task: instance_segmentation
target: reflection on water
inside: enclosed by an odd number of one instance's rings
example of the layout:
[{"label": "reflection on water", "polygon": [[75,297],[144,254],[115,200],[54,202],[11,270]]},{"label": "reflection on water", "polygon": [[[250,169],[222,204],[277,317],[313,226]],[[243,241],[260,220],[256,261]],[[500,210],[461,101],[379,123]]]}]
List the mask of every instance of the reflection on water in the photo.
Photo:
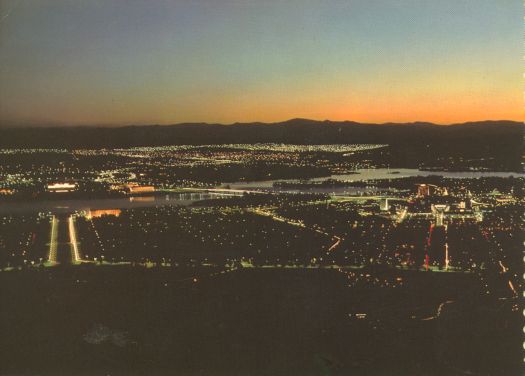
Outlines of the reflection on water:
[{"label": "reflection on water", "polygon": [[186,206],[198,201],[212,197],[212,195],[204,193],[169,193],[171,194],[153,196],[141,197],[105,198],[52,200],[20,202],[10,202],[0,204],[0,213],[48,212],[61,213],[68,213],[76,211],[94,211],[112,209],[125,209],[171,205],[179,205]]},{"label": "reflection on water", "polygon": [[155,197],[154,196],[150,196],[144,197],[138,196],[140,197],[131,197],[129,198],[130,202],[137,202],[146,203],[150,203],[155,201]]},{"label": "reflection on water", "polygon": [[222,185],[231,187],[233,189],[272,189],[275,182],[298,182],[306,180],[313,182],[323,181],[329,179],[344,181],[361,181],[387,179],[395,179],[420,176],[441,176],[445,178],[471,178],[494,177],[504,178],[515,177],[525,177],[525,174],[513,172],[458,172],[436,171],[424,171],[416,169],[359,169],[353,174],[345,174],[333,175],[326,177],[307,179],[281,179],[252,182],[239,182]]},{"label": "reflection on water", "polygon": [[[74,199],[0,203],[0,213],[37,212],[69,213],[75,211],[90,211],[113,209],[125,209],[171,205],[180,205],[185,206],[201,200],[223,196],[214,193],[200,192],[189,192],[185,193],[170,193],[162,195],[114,198]],[[352,174],[333,175],[328,177],[308,179],[313,182],[331,179],[345,181],[361,181],[381,179],[394,179],[419,176],[442,176],[446,178],[467,178],[498,177],[502,178],[515,177],[525,177],[524,173],[500,172],[457,172],[423,171],[415,169],[361,169]],[[301,182],[297,180],[279,179],[255,182],[239,182],[221,185],[222,188],[227,187],[238,190],[261,189],[279,191],[279,189],[273,187],[275,182]],[[344,194],[357,194],[378,190],[374,188],[334,187],[316,187],[307,190],[308,192]]]}]

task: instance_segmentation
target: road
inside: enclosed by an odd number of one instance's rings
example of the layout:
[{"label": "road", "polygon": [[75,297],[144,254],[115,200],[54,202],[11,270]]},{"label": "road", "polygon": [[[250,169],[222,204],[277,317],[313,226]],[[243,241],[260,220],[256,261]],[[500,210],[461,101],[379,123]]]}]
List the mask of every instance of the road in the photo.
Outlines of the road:
[{"label": "road", "polygon": [[58,219],[59,223],[58,226],[57,257],[57,262],[61,265],[66,265],[71,264],[73,260],[72,249],[71,244],[69,240],[69,231],[68,226],[64,225],[67,223],[67,217],[61,215]]},{"label": "road", "polygon": [[[272,264],[254,265],[249,261],[241,261],[242,268],[252,269],[302,269],[306,270],[311,269],[323,269],[343,271],[346,270],[357,270],[365,268],[365,265],[343,265],[333,264],[311,265],[296,265],[276,264]],[[433,272],[446,273],[450,273],[469,274],[473,272],[459,269],[451,269],[447,270],[434,267],[433,268],[429,267],[429,271]],[[398,270],[409,271],[423,271],[427,272],[425,268],[421,268],[417,269],[409,268],[397,265],[391,267]]]},{"label": "road", "polygon": [[448,300],[439,304],[435,315],[421,319],[423,321],[427,321],[432,320],[438,318],[441,314],[444,307],[448,304],[454,303],[454,301],[452,300]]},{"label": "road", "polygon": [[330,234],[319,227],[315,226],[306,226],[302,221],[298,220],[294,220],[280,216],[270,211],[266,211],[261,209],[255,208],[257,209],[248,209],[247,211],[263,216],[269,217],[277,221],[286,223],[290,225],[295,226],[301,227],[317,233],[331,238],[334,243],[330,246],[326,252],[327,257],[328,256],[338,248],[343,239],[335,234]]},{"label": "road", "polygon": [[73,215],[70,215],[68,219],[69,238],[72,252],[72,261],[75,263],[79,263],[82,261],[80,255],[77,239],[76,233],[75,222]]},{"label": "road", "polygon": [[72,264],[77,264],[82,262],[79,249],[76,232],[74,216],[69,214],[69,217],[52,215],[51,226],[48,261],[51,266],[59,264],[63,265]]},{"label": "road", "polygon": [[52,264],[56,264],[57,262],[57,249],[58,243],[57,245],[58,230],[59,220],[54,214],[51,221],[51,229],[49,246],[49,250],[48,261]]}]

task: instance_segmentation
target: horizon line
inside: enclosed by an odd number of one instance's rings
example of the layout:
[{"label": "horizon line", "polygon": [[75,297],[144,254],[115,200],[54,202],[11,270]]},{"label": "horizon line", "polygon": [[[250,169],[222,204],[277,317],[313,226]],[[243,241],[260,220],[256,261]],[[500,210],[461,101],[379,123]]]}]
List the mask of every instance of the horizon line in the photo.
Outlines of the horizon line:
[{"label": "horizon line", "polygon": [[216,126],[221,126],[260,125],[271,125],[287,123],[298,121],[321,123],[351,123],[361,125],[409,125],[422,124],[436,126],[444,126],[444,127],[468,124],[477,123],[520,123],[525,125],[525,121],[505,119],[496,119],[474,120],[451,123],[439,123],[428,121],[417,120],[404,122],[389,121],[385,122],[363,122],[351,120],[335,120],[325,119],[321,120],[297,117],[284,120],[271,122],[257,121],[238,122],[228,123],[201,121],[190,121],[174,123],[161,124],[152,122],[148,123],[107,124],[53,124],[50,122],[29,124],[31,123],[21,124],[0,124],[0,129],[26,129],[79,128],[119,128],[142,127],[164,127],[189,125]]}]

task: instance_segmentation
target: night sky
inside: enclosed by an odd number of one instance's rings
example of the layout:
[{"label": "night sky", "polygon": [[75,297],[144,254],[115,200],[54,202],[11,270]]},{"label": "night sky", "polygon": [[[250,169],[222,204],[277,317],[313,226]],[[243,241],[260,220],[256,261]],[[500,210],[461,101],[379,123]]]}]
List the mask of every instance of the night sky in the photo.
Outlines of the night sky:
[{"label": "night sky", "polygon": [[35,0],[0,0],[0,125],[79,125],[168,124],[182,122],[219,122],[278,121],[296,117],[369,122],[429,121],[443,124],[475,120],[496,119],[523,120],[523,5],[521,0],[286,0],[198,0],[194,1],[120,0],[89,1]]}]

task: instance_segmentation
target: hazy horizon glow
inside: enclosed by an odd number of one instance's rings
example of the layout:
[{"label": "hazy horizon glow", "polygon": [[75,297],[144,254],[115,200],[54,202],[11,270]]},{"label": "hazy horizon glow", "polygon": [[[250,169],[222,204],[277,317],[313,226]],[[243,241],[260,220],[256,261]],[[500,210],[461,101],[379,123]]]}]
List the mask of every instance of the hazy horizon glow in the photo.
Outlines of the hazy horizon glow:
[{"label": "hazy horizon glow", "polygon": [[523,120],[523,6],[521,0],[346,0],[321,0],[259,1],[251,0],[143,1],[0,0],[0,125],[168,124],[186,122],[228,123],[258,121],[270,122],[296,118],[388,122],[426,121],[444,124],[480,120]]}]

